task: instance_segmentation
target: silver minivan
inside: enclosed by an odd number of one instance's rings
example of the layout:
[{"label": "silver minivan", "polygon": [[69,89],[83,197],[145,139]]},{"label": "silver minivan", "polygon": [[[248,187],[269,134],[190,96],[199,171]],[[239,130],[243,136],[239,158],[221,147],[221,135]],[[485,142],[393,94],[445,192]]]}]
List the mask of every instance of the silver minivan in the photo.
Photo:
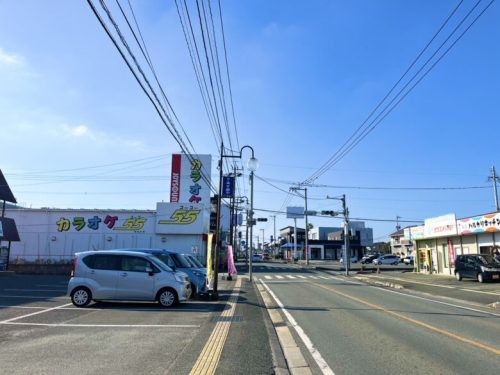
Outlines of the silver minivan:
[{"label": "silver minivan", "polygon": [[75,306],[82,307],[94,300],[158,301],[163,307],[169,307],[188,299],[191,294],[191,286],[188,276],[182,272],[175,272],[157,258],[149,254],[139,252],[104,250],[106,251],[88,251],[75,254],[71,276],[68,286],[68,294]]}]

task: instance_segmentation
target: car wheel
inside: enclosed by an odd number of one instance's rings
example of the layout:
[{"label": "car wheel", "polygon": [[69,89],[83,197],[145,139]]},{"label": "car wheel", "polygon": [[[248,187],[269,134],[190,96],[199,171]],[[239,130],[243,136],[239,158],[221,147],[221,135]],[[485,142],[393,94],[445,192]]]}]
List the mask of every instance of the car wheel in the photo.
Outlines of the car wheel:
[{"label": "car wheel", "polygon": [[198,293],[197,294],[197,289],[194,284],[195,283],[191,283],[191,298],[192,298],[196,297]]},{"label": "car wheel", "polygon": [[478,282],[483,283],[484,281],[484,275],[482,273],[478,273],[477,278]]},{"label": "car wheel", "polygon": [[462,276],[460,272],[456,272],[455,275],[455,277],[457,281],[461,281],[462,280]]},{"label": "car wheel", "polygon": [[399,265],[399,261],[396,261],[392,264],[395,265]]},{"label": "car wheel", "polygon": [[71,295],[71,299],[73,304],[78,307],[83,307],[89,304],[92,299],[92,295],[89,289],[85,287],[77,287],[72,291]]},{"label": "car wheel", "polygon": [[176,305],[178,301],[177,294],[174,289],[168,288],[166,288],[161,290],[158,294],[157,300],[162,307],[170,307]]}]

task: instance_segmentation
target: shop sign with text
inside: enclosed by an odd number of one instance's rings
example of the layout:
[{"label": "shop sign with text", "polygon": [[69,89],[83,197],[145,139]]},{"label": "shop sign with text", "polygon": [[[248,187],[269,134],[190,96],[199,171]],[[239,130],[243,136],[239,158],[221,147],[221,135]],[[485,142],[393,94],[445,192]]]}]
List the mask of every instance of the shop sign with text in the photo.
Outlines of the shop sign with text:
[{"label": "shop sign with text", "polygon": [[458,229],[459,234],[463,235],[476,233],[487,232],[493,232],[500,231],[500,213],[492,213],[494,214],[489,214],[477,216],[461,219],[457,221]]},{"label": "shop sign with text", "polygon": [[202,204],[176,203],[169,203],[162,202],[157,203],[156,226],[156,234],[203,234],[208,232],[209,230],[210,215],[209,208]]},{"label": "shop sign with text", "polygon": [[453,236],[457,235],[457,227],[455,214],[448,214],[442,216],[431,218],[425,220],[424,229],[425,237],[428,238],[442,237]]}]

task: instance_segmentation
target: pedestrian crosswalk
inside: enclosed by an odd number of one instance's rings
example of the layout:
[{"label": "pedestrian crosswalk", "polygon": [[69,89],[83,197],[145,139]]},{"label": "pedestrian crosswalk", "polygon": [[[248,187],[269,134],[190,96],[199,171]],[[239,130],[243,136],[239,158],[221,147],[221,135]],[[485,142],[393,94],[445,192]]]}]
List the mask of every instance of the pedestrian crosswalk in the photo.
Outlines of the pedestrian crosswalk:
[{"label": "pedestrian crosswalk", "polygon": [[331,280],[339,278],[335,276],[306,275],[298,274],[294,275],[290,274],[274,274],[272,275],[256,275],[253,277],[257,280],[270,281],[275,280],[279,280],[283,281],[287,280],[302,281],[306,280],[310,281],[315,280],[317,281],[322,280]]}]

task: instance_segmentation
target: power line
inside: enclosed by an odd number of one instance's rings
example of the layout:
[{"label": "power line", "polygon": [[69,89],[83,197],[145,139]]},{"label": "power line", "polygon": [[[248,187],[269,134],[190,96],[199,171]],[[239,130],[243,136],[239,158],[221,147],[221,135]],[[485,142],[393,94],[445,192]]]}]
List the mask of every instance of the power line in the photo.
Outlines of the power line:
[{"label": "power line", "polygon": [[492,4],[496,0],[492,0],[469,25],[464,31],[438,59],[423,75],[402,97],[402,98],[377,121],[377,120],[398,97],[404,90],[416,77],[430,61],[475,9],[482,0],[479,0],[476,4],[462,20],[449,36],[411,79],[395,96],[391,101],[360,134],[356,135],[378,109],[413,66],[440,32],[463,2],[461,0],[436,33],[428,44],[397,82],[389,92],[345,143],[339,148],[329,160],[322,165],[319,169],[303,182],[305,184],[312,182],[328,171],[331,167],[337,163],[374,129],[414,88],[435,66],[463,36],[484,13]]},{"label": "power line", "polygon": [[[128,53],[131,57],[137,69],[143,78],[150,91],[148,91],[134,69],[115,39],[97,10],[91,0],[87,0],[88,3],[96,17],[124,61],[143,91],[155,108],[156,111],[163,123],[174,139],[191,162],[194,160],[182,138],[182,137],[178,132],[172,120],[160,102],[156,93],[149,82],[135,56],[132,52],[120,29],[103,0],[100,1],[101,6],[107,15],[109,20],[112,24],[121,41]],[[216,191],[212,184],[210,178],[207,178],[205,169],[201,174],[202,179],[208,184],[212,191]]]}]

